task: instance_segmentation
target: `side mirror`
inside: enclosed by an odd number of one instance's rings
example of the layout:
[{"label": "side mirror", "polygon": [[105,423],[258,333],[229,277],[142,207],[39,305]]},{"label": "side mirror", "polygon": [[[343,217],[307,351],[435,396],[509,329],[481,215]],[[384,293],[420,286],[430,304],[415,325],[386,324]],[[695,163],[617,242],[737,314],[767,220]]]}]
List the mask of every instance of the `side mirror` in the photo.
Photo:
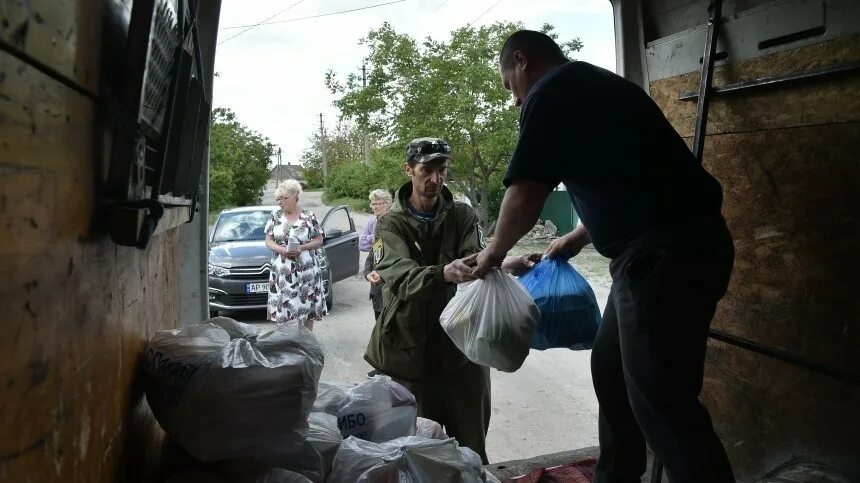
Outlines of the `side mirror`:
[{"label": "side mirror", "polygon": [[343,234],[343,230],[334,228],[328,230],[326,230],[324,236],[324,240],[328,240],[338,238],[342,236]]}]

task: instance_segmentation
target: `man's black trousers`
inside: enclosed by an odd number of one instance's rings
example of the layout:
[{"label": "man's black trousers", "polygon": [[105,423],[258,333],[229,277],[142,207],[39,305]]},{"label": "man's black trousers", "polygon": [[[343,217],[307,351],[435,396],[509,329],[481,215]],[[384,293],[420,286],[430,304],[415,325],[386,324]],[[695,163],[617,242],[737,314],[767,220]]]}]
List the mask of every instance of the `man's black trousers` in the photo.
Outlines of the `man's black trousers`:
[{"label": "man's black trousers", "polygon": [[646,468],[646,442],[663,463],[671,483],[734,482],[725,450],[716,435],[708,412],[698,399],[701,390],[708,332],[718,302],[726,291],[734,260],[734,247],[722,217],[686,231],[669,236],[649,234],[636,241],[610,263],[612,285],[602,324],[597,334],[592,353],[592,376],[600,408],[599,425],[600,455],[595,482],[606,483],[639,482]]}]

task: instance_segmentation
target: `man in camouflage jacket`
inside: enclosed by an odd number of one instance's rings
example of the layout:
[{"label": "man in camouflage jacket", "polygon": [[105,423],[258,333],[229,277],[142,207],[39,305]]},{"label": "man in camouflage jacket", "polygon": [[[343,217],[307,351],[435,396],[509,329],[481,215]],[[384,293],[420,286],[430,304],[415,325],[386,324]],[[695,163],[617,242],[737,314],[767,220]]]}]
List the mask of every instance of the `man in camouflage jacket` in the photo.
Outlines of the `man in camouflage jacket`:
[{"label": "man in camouflage jacket", "polygon": [[398,380],[413,392],[418,402],[418,415],[440,422],[448,434],[479,454],[486,464],[485,440],[490,418],[490,369],[472,363],[460,352],[440,326],[439,316],[456,291],[457,284],[474,280],[469,265],[483,245],[477,218],[470,206],[453,200],[452,194],[444,185],[452,158],[450,146],[439,138],[419,138],[409,143],[405,169],[411,180],[399,189],[392,209],[379,219],[372,254],[375,267],[385,284],[383,290],[383,310],[374,328],[364,357],[374,368]]}]

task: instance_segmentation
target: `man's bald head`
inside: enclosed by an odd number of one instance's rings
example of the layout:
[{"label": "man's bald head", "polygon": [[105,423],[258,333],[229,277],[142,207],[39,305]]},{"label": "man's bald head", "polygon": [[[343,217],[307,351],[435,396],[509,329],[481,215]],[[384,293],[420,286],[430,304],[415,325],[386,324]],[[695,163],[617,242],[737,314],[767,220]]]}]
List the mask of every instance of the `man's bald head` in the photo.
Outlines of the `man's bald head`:
[{"label": "man's bald head", "polygon": [[521,106],[533,85],[537,82],[551,69],[568,61],[558,44],[549,36],[540,32],[528,30],[520,30],[510,35],[501,49],[499,59],[499,70],[503,86],[512,93],[514,105]]},{"label": "man's bald head", "polygon": [[520,30],[510,35],[503,45],[500,53],[499,62],[502,69],[508,68],[514,59],[514,53],[519,51],[533,62],[548,65],[554,65],[568,61],[560,47],[551,37],[544,33],[530,30]]}]

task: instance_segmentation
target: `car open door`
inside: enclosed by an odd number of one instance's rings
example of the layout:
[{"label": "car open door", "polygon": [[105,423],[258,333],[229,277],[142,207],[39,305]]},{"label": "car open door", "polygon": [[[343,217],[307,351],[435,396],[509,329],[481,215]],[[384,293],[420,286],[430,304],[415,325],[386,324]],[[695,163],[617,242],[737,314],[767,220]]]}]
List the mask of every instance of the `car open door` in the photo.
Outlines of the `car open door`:
[{"label": "car open door", "polygon": [[347,206],[342,205],[332,208],[325,216],[321,224],[324,234],[324,247],[331,277],[331,282],[334,283],[359,273],[359,257],[358,244],[359,234],[356,230],[354,221]]}]

